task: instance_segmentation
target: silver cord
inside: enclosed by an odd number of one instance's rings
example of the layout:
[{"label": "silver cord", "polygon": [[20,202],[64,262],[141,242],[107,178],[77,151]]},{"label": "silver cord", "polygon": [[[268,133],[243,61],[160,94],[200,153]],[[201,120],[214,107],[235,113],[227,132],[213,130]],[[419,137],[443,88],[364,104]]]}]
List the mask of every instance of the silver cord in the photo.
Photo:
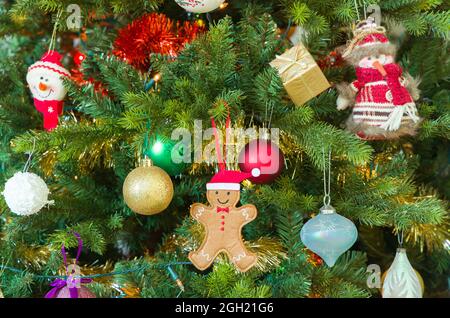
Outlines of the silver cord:
[{"label": "silver cord", "polygon": [[49,46],[48,53],[56,48],[56,37],[58,24],[63,12],[62,9],[59,9],[56,15],[56,18],[50,42]]},{"label": "silver cord", "polygon": [[363,0],[363,8],[365,21],[367,18],[367,11],[366,4],[365,0]]},{"label": "silver cord", "polygon": [[274,110],[274,106],[272,103],[271,112],[270,110],[270,115],[268,125],[268,129],[271,129],[271,123],[273,115]]},{"label": "silver cord", "polygon": [[324,166],[323,167],[323,173],[324,191],[324,195],[323,202],[325,206],[329,206],[331,202],[331,145],[328,150],[328,168],[327,166],[327,162],[325,156],[325,150],[326,149],[322,148],[323,162]]},{"label": "silver cord", "polygon": [[33,155],[35,151],[36,145],[36,140],[37,139],[33,138],[33,147],[31,151],[28,155],[28,159],[24,166],[23,171],[24,173],[27,172],[31,164],[31,160]]},{"label": "silver cord", "polygon": [[360,21],[359,7],[358,6],[357,0],[354,0],[355,9],[358,17],[358,21]]},{"label": "silver cord", "polygon": [[398,241],[400,248],[404,247],[403,246],[404,236],[404,231],[402,230],[400,230],[397,235]]}]

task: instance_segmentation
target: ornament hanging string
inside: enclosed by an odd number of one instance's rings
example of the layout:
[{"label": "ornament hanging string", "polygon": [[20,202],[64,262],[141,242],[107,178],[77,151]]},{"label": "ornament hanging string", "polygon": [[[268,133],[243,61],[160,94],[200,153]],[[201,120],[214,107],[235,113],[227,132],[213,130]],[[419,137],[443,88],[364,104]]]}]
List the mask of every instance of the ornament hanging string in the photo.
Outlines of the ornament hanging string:
[{"label": "ornament hanging string", "polygon": [[59,21],[62,15],[63,11],[62,9],[59,9],[57,13],[55,23],[53,29],[51,38],[48,51],[47,54],[48,54],[55,49],[56,43],[56,36],[57,30],[59,23]]},{"label": "ornament hanging string", "polygon": [[224,148],[225,146],[225,151],[224,155],[225,157],[225,161],[223,158],[221,154],[222,154],[222,150],[220,144],[220,139],[216,124],[213,116],[211,116],[211,122],[215,139],[215,143],[216,153],[218,161],[219,167],[221,171],[226,170],[226,146],[228,142],[228,129],[229,129],[231,125],[231,121],[229,105],[225,102],[225,108],[226,106],[228,112],[226,122],[226,138]]},{"label": "ornament hanging string", "polygon": [[33,138],[33,147],[30,153],[29,153],[27,161],[24,166],[23,171],[24,173],[27,172],[31,165],[31,163],[32,157],[35,151],[36,145],[36,140],[37,139]]},{"label": "ornament hanging string", "polygon": [[[301,152],[298,152],[296,159],[296,160],[293,173],[292,172],[291,180],[294,180],[296,174],[298,162],[299,162],[301,154]],[[286,158],[285,159],[285,164],[287,170],[288,168],[288,166]]]},{"label": "ornament hanging string", "polygon": [[210,13],[208,13],[210,12],[206,13],[206,16],[208,21],[210,25],[213,25],[213,20]]},{"label": "ornament hanging string", "polygon": [[401,230],[397,233],[397,237],[400,249],[401,248],[403,248],[404,236],[404,232],[405,231]]},{"label": "ornament hanging string", "polygon": [[358,20],[359,22],[360,20],[359,8],[358,5],[357,0],[354,0],[355,10],[357,14]]},{"label": "ornament hanging string", "polygon": [[[270,129],[271,129],[271,123],[273,115],[274,109],[274,103],[271,103],[270,108],[270,112],[269,117],[268,124],[267,128]],[[267,119],[268,106],[266,102],[266,117]]]},{"label": "ornament hanging string", "polygon": [[[78,243],[78,247],[76,257],[74,263],[76,264],[78,261],[81,254],[82,249],[83,245],[83,242],[80,236],[77,232],[73,232],[73,234],[77,239]],[[68,273],[67,256],[66,250],[65,249],[65,245],[63,244],[61,248],[61,253],[63,257],[63,261],[66,269],[66,273]]]},{"label": "ornament hanging string", "polygon": [[363,1],[364,6],[363,4],[363,6],[364,18],[367,19],[367,10],[365,1]]},{"label": "ornament hanging string", "polygon": [[323,202],[325,206],[329,206],[331,202],[331,147],[330,145],[328,152],[328,162],[326,161],[325,154],[325,148],[322,148],[323,162],[324,163],[323,170],[324,193],[324,195]]}]

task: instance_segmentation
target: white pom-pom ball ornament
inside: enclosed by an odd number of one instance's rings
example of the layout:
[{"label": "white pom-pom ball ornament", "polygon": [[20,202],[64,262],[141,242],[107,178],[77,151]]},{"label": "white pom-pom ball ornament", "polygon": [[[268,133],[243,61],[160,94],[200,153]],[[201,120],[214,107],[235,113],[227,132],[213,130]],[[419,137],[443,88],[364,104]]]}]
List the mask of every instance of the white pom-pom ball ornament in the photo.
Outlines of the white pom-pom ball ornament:
[{"label": "white pom-pom ball ornament", "polygon": [[226,0],[175,0],[176,3],[187,11],[189,12],[196,13],[205,13],[210,12],[220,7],[220,5]]},{"label": "white pom-pom ball ornament", "polygon": [[8,206],[13,213],[20,215],[31,215],[40,211],[45,205],[54,203],[54,201],[49,201],[48,198],[50,192],[44,180],[34,173],[26,172],[18,172],[6,182],[4,191],[2,193]]}]

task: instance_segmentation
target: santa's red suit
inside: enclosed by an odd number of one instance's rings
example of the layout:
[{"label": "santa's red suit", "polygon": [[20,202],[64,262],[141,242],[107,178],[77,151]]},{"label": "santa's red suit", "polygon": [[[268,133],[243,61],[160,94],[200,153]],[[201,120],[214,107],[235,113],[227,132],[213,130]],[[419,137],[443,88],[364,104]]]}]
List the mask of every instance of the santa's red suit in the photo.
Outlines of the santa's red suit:
[{"label": "santa's red suit", "polygon": [[[390,63],[383,66],[386,72],[384,77],[377,69],[373,69],[357,67],[356,70],[357,80],[350,85],[357,93],[355,105],[353,109],[353,119],[355,123],[363,123],[372,126],[380,127],[384,128],[389,121],[389,117],[397,107],[404,107],[407,109],[411,108],[415,111],[415,103],[407,90],[401,82],[402,70],[397,64]],[[415,113],[411,114],[405,111],[401,120],[404,123],[416,119]]]}]

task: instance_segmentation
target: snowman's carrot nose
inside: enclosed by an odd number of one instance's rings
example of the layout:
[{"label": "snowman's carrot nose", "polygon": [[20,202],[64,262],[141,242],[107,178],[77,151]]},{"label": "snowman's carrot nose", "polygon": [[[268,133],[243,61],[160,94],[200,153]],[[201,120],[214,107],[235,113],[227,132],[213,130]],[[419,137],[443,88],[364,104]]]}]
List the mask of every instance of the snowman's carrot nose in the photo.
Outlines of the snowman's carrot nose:
[{"label": "snowman's carrot nose", "polygon": [[48,88],[47,85],[41,82],[39,84],[39,89],[42,91],[48,90],[46,89]]},{"label": "snowman's carrot nose", "polygon": [[387,73],[383,66],[379,61],[376,61],[371,64],[380,72],[382,76],[386,76],[387,74]]}]

